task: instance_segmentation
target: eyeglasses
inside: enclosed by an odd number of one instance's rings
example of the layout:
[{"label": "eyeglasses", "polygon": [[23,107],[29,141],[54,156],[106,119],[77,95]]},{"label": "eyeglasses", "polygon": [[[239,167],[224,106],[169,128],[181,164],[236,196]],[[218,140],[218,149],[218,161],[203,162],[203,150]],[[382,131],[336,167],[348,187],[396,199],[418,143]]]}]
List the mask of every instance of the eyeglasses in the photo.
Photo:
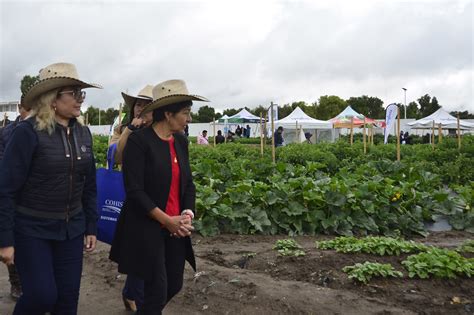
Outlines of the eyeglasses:
[{"label": "eyeglasses", "polygon": [[71,94],[73,98],[75,98],[77,101],[84,100],[86,96],[86,91],[78,90],[72,90],[70,91],[64,91],[58,92],[58,95],[67,94]]}]

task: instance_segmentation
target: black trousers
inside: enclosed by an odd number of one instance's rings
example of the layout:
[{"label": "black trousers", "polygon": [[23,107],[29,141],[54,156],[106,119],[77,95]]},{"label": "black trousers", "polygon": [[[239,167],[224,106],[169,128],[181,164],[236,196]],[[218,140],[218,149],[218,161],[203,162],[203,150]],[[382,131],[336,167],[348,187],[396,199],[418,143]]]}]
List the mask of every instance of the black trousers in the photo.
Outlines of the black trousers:
[{"label": "black trousers", "polygon": [[164,229],[163,236],[163,246],[161,246],[161,252],[157,261],[157,265],[154,273],[151,278],[145,280],[144,293],[144,309],[139,311],[139,314],[153,315],[158,314],[162,314],[162,311],[166,305],[181,289],[183,285],[183,277],[185,261],[186,247],[184,238],[175,238],[170,236],[168,231]]}]

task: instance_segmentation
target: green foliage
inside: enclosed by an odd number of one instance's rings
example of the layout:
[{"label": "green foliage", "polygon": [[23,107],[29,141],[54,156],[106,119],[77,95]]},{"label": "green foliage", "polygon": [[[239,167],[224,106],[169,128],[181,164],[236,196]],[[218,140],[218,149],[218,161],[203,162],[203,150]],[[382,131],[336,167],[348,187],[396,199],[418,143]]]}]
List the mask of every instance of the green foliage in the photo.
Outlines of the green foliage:
[{"label": "green foliage", "polygon": [[474,273],[474,259],[465,258],[455,251],[437,248],[430,248],[428,251],[410,256],[404,261],[402,263],[407,270],[410,278],[417,277],[424,279],[429,278],[431,275],[438,278],[456,278],[459,276],[464,276],[471,277]]},{"label": "green foliage", "polygon": [[344,267],[343,271],[348,274],[349,279],[353,279],[366,284],[374,277],[385,277],[383,278],[392,277],[403,277],[403,275],[400,271],[396,271],[390,264],[383,264],[370,262],[366,261],[366,262]]},{"label": "green foliage", "polygon": [[294,240],[292,239],[285,239],[281,240],[277,240],[273,248],[274,249],[276,249],[281,256],[295,256],[297,257],[306,255],[299,244]]},{"label": "green foliage", "polygon": [[97,135],[93,137],[93,150],[97,168],[106,166],[106,162],[108,145],[108,136],[99,136]]},{"label": "green foliage", "polygon": [[474,240],[467,240],[456,249],[456,251],[463,253],[474,253]]},{"label": "green foliage", "polygon": [[425,251],[429,248],[422,244],[411,241],[407,241],[388,237],[367,237],[359,239],[352,237],[338,237],[332,240],[315,242],[318,249],[334,249],[339,252],[348,253],[359,253],[359,252],[371,254],[375,254],[380,256],[389,255],[399,255],[402,253],[411,253],[416,252]]},{"label": "green foliage", "polygon": [[39,81],[39,75],[34,76],[26,75],[22,78],[20,85],[20,89],[23,95],[28,91],[30,87],[38,81]]}]

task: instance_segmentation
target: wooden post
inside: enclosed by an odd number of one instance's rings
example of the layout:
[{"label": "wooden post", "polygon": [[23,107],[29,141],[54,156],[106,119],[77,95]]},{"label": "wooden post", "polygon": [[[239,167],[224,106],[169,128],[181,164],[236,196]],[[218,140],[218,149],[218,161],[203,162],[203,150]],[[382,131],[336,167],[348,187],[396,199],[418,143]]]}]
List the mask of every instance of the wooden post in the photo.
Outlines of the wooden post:
[{"label": "wooden post", "polygon": [[442,126],[440,122],[438,125],[438,142],[441,143],[442,141]]},{"label": "wooden post", "polygon": [[[300,137],[302,130],[302,125],[300,124],[299,128],[298,137]],[[306,137],[305,138],[306,140]]]},{"label": "wooden post", "polygon": [[457,130],[458,146],[459,151],[461,148],[461,138],[460,125],[459,112],[457,115]]},{"label": "wooden post", "polygon": [[367,151],[366,136],[366,119],[364,116],[363,135],[363,143],[364,153],[365,155]]},{"label": "wooden post", "polygon": [[86,111],[85,116],[85,125],[88,126],[89,125],[88,120],[88,114]]},{"label": "wooden post", "polygon": [[[119,103],[119,111],[118,122],[118,126],[122,125],[121,124],[122,114],[122,103]],[[130,118],[133,119],[133,117]]]},{"label": "wooden post", "polygon": [[3,126],[1,127],[5,127],[6,123],[7,113],[4,113],[3,124],[2,122]]},{"label": "wooden post", "polygon": [[215,117],[213,117],[213,142],[214,147],[216,147],[216,128]]},{"label": "wooden post", "polygon": [[397,147],[396,145],[397,151],[397,161],[400,161],[401,157],[400,156],[400,121],[400,108],[401,107],[397,106]]},{"label": "wooden post", "polygon": [[268,116],[268,112],[263,116],[264,120],[263,122],[264,126],[264,137],[266,141],[268,135],[267,130],[267,124]]},{"label": "wooden post", "polygon": [[273,102],[271,102],[271,128],[272,146],[272,160],[275,165],[276,159],[275,145],[274,124],[274,117]]},{"label": "wooden post", "polygon": [[351,117],[350,133],[350,144],[352,147],[353,143],[353,117]]},{"label": "wooden post", "polygon": [[435,122],[433,119],[432,128],[432,133],[431,137],[432,141],[432,147],[434,151],[435,148],[435,142],[434,144],[435,138],[434,134],[435,128]]},{"label": "wooden post", "polygon": [[263,158],[264,152],[264,144],[263,131],[262,126],[263,128],[263,123],[262,119],[263,117],[263,113],[260,113],[260,139],[261,155]]}]

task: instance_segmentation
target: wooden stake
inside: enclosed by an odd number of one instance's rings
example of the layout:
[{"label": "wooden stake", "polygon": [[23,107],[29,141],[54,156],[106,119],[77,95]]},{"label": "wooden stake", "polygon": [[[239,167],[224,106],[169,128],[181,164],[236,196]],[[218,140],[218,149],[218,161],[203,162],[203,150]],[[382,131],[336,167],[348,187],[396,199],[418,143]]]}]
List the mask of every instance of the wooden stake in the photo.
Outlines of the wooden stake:
[{"label": "wooden stake", "polygon": [[216,147],[216,130],[215,117],[213,117],[213,142],[214,147]]},{"label": "wooden stake", "polygon": [[363,135],[363,143],[364,153],[365,155],[367,151],[366,134],[366,120],[364,116]]},{"label": "wooden stake", "polygon": [[350,144],[352,147],[353,143],[353,117],[351,117],[350,133]]},{"label": "wooden stake", "polygon": [[438,125],[438,142],[441,143],[442,143],[442,126],[440,122]]},{"label": "wooden stake", "polygon": [[400,108],[401,107],[397,106],[397,161],[400,161],[401,157],[400,156]]},{"label": "wooden stake", "polygon": [[275,165],[276,160],[275,147],[274,123],[274,115],[273,106],[273,102],[271,102],[271,127],[272,145],[272,160]]},{"label": "wooden stake", "polygon": [[460,123],[459,112],[457,115],[457,130],[458,144],[458,148],[460,151],[461,147],[461,136],[460,127]]},{"label": "wooden stake", "polygon": [[263,115],[264,114],[260,113],[260,140],[261,154],[262,158],[264,154],[264,145],[263,128]]},{"label": "wooden stake", "polygon": [[435,122],[433,119],[432,128],[432,133],[431,137],[432,141],[432,148],[434,151],[435,147],[435,142],[434,144],[435,138],[434,134],[435,128]]},{"label": "wooden stake", "polygon": [[[122,103],[119,103],[119,111],[118,122],[118,126],[122,125],[121,124],[122,116]],[[130,118],[133,119],[133,117]]]}]

